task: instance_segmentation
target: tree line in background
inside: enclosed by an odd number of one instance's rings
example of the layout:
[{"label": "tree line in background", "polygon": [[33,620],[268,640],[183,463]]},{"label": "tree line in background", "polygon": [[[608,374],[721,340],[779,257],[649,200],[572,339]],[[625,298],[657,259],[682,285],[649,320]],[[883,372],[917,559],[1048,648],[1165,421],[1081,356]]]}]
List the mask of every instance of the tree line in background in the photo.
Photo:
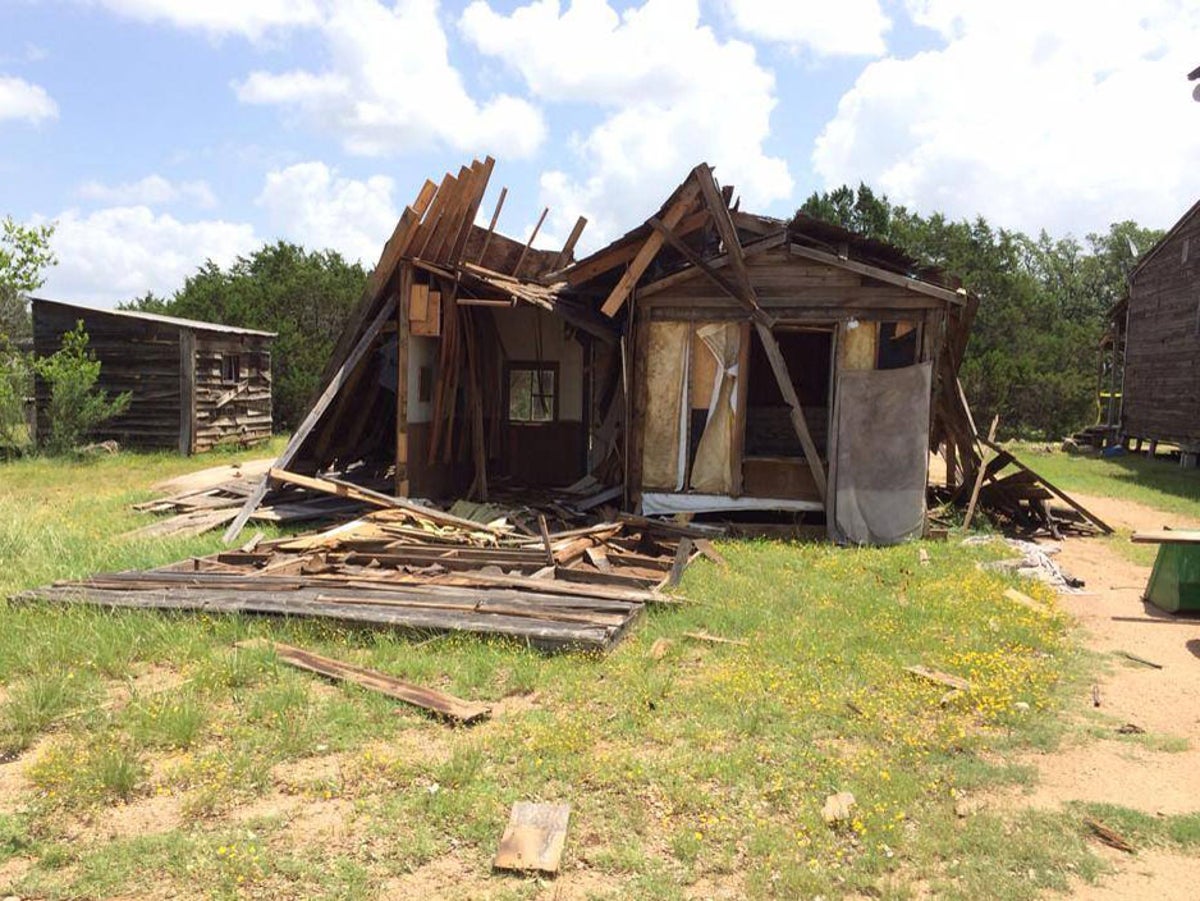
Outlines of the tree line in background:
[{"label": "tree line in background", "polygon": [[348,263],[335,251],[309,251],[297,245],[281,241],[266,245],[248,257],[240,257],[226,270],[208,260],[170,299],[147,294],[117,308],[144,311],[278,333],[272,347],[272,417],[274,431],[289,431],[300,422],[318,387],[319,378],[348,317],[362,297],[368,275],[359,263]]},{"label": "tree line in background", "polygon": [[1097,421],[1099,342],[1108,326],[1108,310],[1126,294],[1128,275],[1139,257],[1161,238],[1163,231],[1143,228],[1130,220],[1112,224],[1107,233],[1086,235],[1086,245],[1070,236],[1055,241],[1043,230],[1036,238],[990,225],[985,219],[951,221],[938,212],[927,217],[892,203],[862,184],[811,195],[798,211],[897,246],[925,266],[936,266],[961,279],[964,287],[981,296],[960,376],[979,428],[999,414],[1002,436],[1055,439]]},{"label": "tree line in background", "polygon": [[[938,213],[924,217],[861,185],[810,195],[799,211],[899,247],[923,265],[940,267],[982,298],[960,375],[979,423],[1000,414],[1003,435],[1054,439],[1096,420],[1098,343],[1107,326],[1107,311],[1125,294],[1127,276],[1136,260],[1163,235],[1129,221],[1113,224],[1107,233],[1087,235],[1084,244],[1071,237],[1055,240],[1042,231],[1036,238],[990,225],[984,218],[953,221]],[[294,428],[304,414],[342,327],[362,296],[367,274],[359,263],[348,263],[334,251],[312,251],[280,240],[223,268],[208,260],[169,298],[149,293],[118,307],[276,332],[273,354],[273,426],[280,431]],[[48,244],[54,226],[22,226],[6,217],[0,237],[0,449],[5,445],[5,425],[30,391],[31,369],[39,364],[17,350],[16,343],[30,334],[27,294],[41,286],[45,270],[56,262]],[[71,358],[55,370],[73,372],[70,391],[89,398],[96,368],[83,340],[70,343]]]}]

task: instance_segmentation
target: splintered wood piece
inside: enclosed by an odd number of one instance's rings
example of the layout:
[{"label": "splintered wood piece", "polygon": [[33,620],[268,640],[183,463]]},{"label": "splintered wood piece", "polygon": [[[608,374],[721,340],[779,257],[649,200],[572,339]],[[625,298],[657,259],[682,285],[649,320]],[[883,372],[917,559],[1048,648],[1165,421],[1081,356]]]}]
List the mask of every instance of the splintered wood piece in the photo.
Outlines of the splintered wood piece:
[{"label": "splintered wood piece", "polygon": [[919,561],[920,565],[925,566],[929,565],[930,561],[929,555],[927,551],[923,548],[919,549]]},{"label": "splintered wood piece", "polygon": [[1028,595],[1013,588],[1005,589],[1004,596],[1008,599],[1034,610],[1041,611],[1045,611],[1046,607]]},{"label": "splintered wood piece", "polygon": [[669,588],[678,586],[684,570],[688,564],[693,547],[692,539],[685,537],[680,540],[671,569],[666,580],[666,584]]},{"label": "splintered wood piece", "polygon": [[1101,706],[1101,694],[1099,684],[1093,684],[1091,691],[1093,706],[1097,708]]},{"label": "splintered wood piece", "polygon": [[262,639],[240,641],[235,645],[240,648],[266,648],[274,651],[278,659],[292,666],[336,680],[347,681],[392,697],[457,722],[467,724],[488,717],[491,711],[489,706],[466,701],[438,691],[402,681],[383,673],[321,656],[301,648]]},{"label": "splintered wood piece", "polygon": [[922,665],[905,667],[905,671],[922,678],[950,688],[959,691],[967,692],[971,690],[971,685],[969,681],[961,677],[929,668]]},{"label": "splintered wood piece", "polygon": [[603,547],[589,547],[585,549],[585,555],[595,568],[602,572],[612,572],[612,566]]},{"label": "splintered wood piece", "polygon": [[1159,670],[1163,669],[1163,665],[1152,661],[1127,651],[1120,650],[1113,652],[1125,658],[1148,667]]},{"label": "splintered wood piece", "polygon": [[728,567],[728,561],[715,547],[710,540],[701,538],[694,540],[695,548],[705,557],[720,567]]},{"label": "splintered wood piece", "polygon": [[565,803],[556,804],[528,802],[515,802],[512,808],[509,822],[502,837],[492,866],[498,870],[521,871],[533,870],[548,873],[557,873],[561,863],[570,813],[570,805]]},{"label": "splintered wood piece", "polygon": [[713,635],[705,631],[687,632],[682,633],[684,637],[694,640],[710,643],[733,645],[743,647],[749,647],[750,643],[744,640],[734,639]]},{"label": "splintered wood piece", "polygon": [[649,651],[651,658],[655,660],[662,660],[669,651],[673,643],[670,639],[663,637],[659,637],[652,645]]},{"label": "splintered wood piece", "polygon": [[1085,819],[1084,824],[1101,842],[1123,852],[1131,854],[1136,853],[1136,849],[1121,835],[1097,821],[1092,819]]}]

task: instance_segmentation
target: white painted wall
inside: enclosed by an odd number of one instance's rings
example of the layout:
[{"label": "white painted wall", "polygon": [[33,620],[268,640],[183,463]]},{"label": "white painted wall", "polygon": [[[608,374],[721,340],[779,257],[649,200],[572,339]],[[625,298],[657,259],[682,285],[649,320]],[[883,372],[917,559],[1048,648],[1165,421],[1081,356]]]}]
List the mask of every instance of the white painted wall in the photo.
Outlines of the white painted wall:
[{"label": "white painted wall", "polygon": [[[407,385],[408,403],[407,418],[409,423],[423,423],[431,421],[433,409],[432,399],[434,382],[436,377],[439,338],[432,337],[410,336],[408,352],[408,376]],[[419,400],[420,367],[429,367],[430,400],[423,403]]]},{"label": "white painted wall", "polygon": [[[519,304],[512,309],[495,309],[494,314],[507,360],[512,362],[541,360],[558,362],[560,386],[559,403],[559,420],[564,421],[583,421],[583,350],[579,342],[566,336],[565,324],[561,319],[526,304]],[[537,352],[539,331],[541,352],[540,359]]]}]

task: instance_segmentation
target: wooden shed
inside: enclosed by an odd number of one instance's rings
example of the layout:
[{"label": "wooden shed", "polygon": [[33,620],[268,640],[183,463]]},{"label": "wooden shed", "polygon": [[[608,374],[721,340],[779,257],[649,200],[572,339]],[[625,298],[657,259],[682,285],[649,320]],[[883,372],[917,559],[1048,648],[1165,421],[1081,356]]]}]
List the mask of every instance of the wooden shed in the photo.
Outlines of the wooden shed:
[{"label": "wooden shed", "polygon": [[[593,493],[584,503],[612,503],[644,514],[761,512],[826,519],[835,538],[860,543],[884,543],[911,537],[923,529],[929,448],[946,446],[952,482],[961,485],[973,476],[979,455],[956,377],[977,300],[937,272],[921,269],[897,249],[805,217],[784,221],[743,213],[706,164],[695,168],[654,217],[578,263],[571,256],[586,220],[581,219],[560,251],[540,251],[495,232],[498,206],[488,229],[473,224],[493,167],[489,158],[425,188],[401,219],[374,272],[363,303],[341,340],[324,378],[324,390],[278,463],[279,471],[383,479],[397,495],[488,498],[489,493],[559,488]],[[266,481],[243,512],[247,516],[269,487]]]},{"label": "wooden shed", "polygon": [[[134,311],[104,310],[43,299],[32,300],[34,350],[41,357],[58,351],[63,335],[82,323],[89,337],[89,347],[101,364],[99,387],[113,395],[131,392],[131,403],[123,414],[103,424],[93,437],[97,440],[113,439],[123,446],[177,450],[190,455],[223,444],[248,445],[267,440],[271,434],[271,345],[273,333]],[[49,387],[39,378],[36,383],[37,432],[40,442],[48,432]]]},{"label": "wooden shed", "polygon": [[1184,451],[1186,460],[1193,462],[1200,447],[1200,205],[1198,201],[1140,260],[1130,275],[1128,301],[1118,305],[1114,333],[1124,352],[1121,416],[1121,429],[1125,438],[1178,444]]}]

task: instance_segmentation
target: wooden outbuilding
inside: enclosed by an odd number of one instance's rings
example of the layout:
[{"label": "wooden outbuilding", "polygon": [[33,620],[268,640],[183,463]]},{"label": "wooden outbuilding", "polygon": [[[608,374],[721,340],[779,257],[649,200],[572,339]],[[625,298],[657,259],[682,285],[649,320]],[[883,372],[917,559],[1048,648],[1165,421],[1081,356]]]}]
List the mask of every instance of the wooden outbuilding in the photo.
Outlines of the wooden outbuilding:
[{"label": "wooden outbuilding", "polygon": [[1141,258],[1129,277],[1129,297],[1114,309],[1113,344],[1123,352],[1123,378],[1121,387],[1120,428],[1126,440],[1173,443],[1182,447],[1185,461],[1194,463],[1200,448],[1200,205],[1199,201]]},{"label": "wooden outbuilding", "polygon": [[[945,448],[952,485],[970,484],[981,456],[956,377],[978,300],[938,271],[923,269],[896,248],[803,216],[787,221],[744,213],[706,164],[696,167],[656,214],[616,241],[576,263],[572,252],[586,221],[581,218],[560,251],[540,251],[495,231],[504,192],[487,229],[474,224],[494,164],[490,158],[426,186],[403,216],[372,275],[366,297],[329,363],[322,393],[277,465],[279,471],[387,479],[398,496],[487,498],[499,488],[537,491],[571,485],[593,495],[580,503],[609,503],[642,514],[746,514],[825,518],[834,537],[856,543],[888,543],[921,534],[924,524],[930,448]],[[248,514],[270,487],[267,479],[242,513]]]},{"label": "wooden outbuilding", "polygon": [[[32,312],[35,353],[46,357],[60,349],[62,336],[81,322],[89,338],[89,348],[101,364],[99,387],[113,396],[129,391],[132,400],[125,412],[101,425],[92,439],[117,441],[121,446],[177,450],[188,455],[226,444],[245,446],[267,440],[271,434],[271,348],[273,333],[141,312],[99,309],[42,299],[32,299]],[[48,434],[49,386],[39,377],[35,384],[38,442]]]}]

